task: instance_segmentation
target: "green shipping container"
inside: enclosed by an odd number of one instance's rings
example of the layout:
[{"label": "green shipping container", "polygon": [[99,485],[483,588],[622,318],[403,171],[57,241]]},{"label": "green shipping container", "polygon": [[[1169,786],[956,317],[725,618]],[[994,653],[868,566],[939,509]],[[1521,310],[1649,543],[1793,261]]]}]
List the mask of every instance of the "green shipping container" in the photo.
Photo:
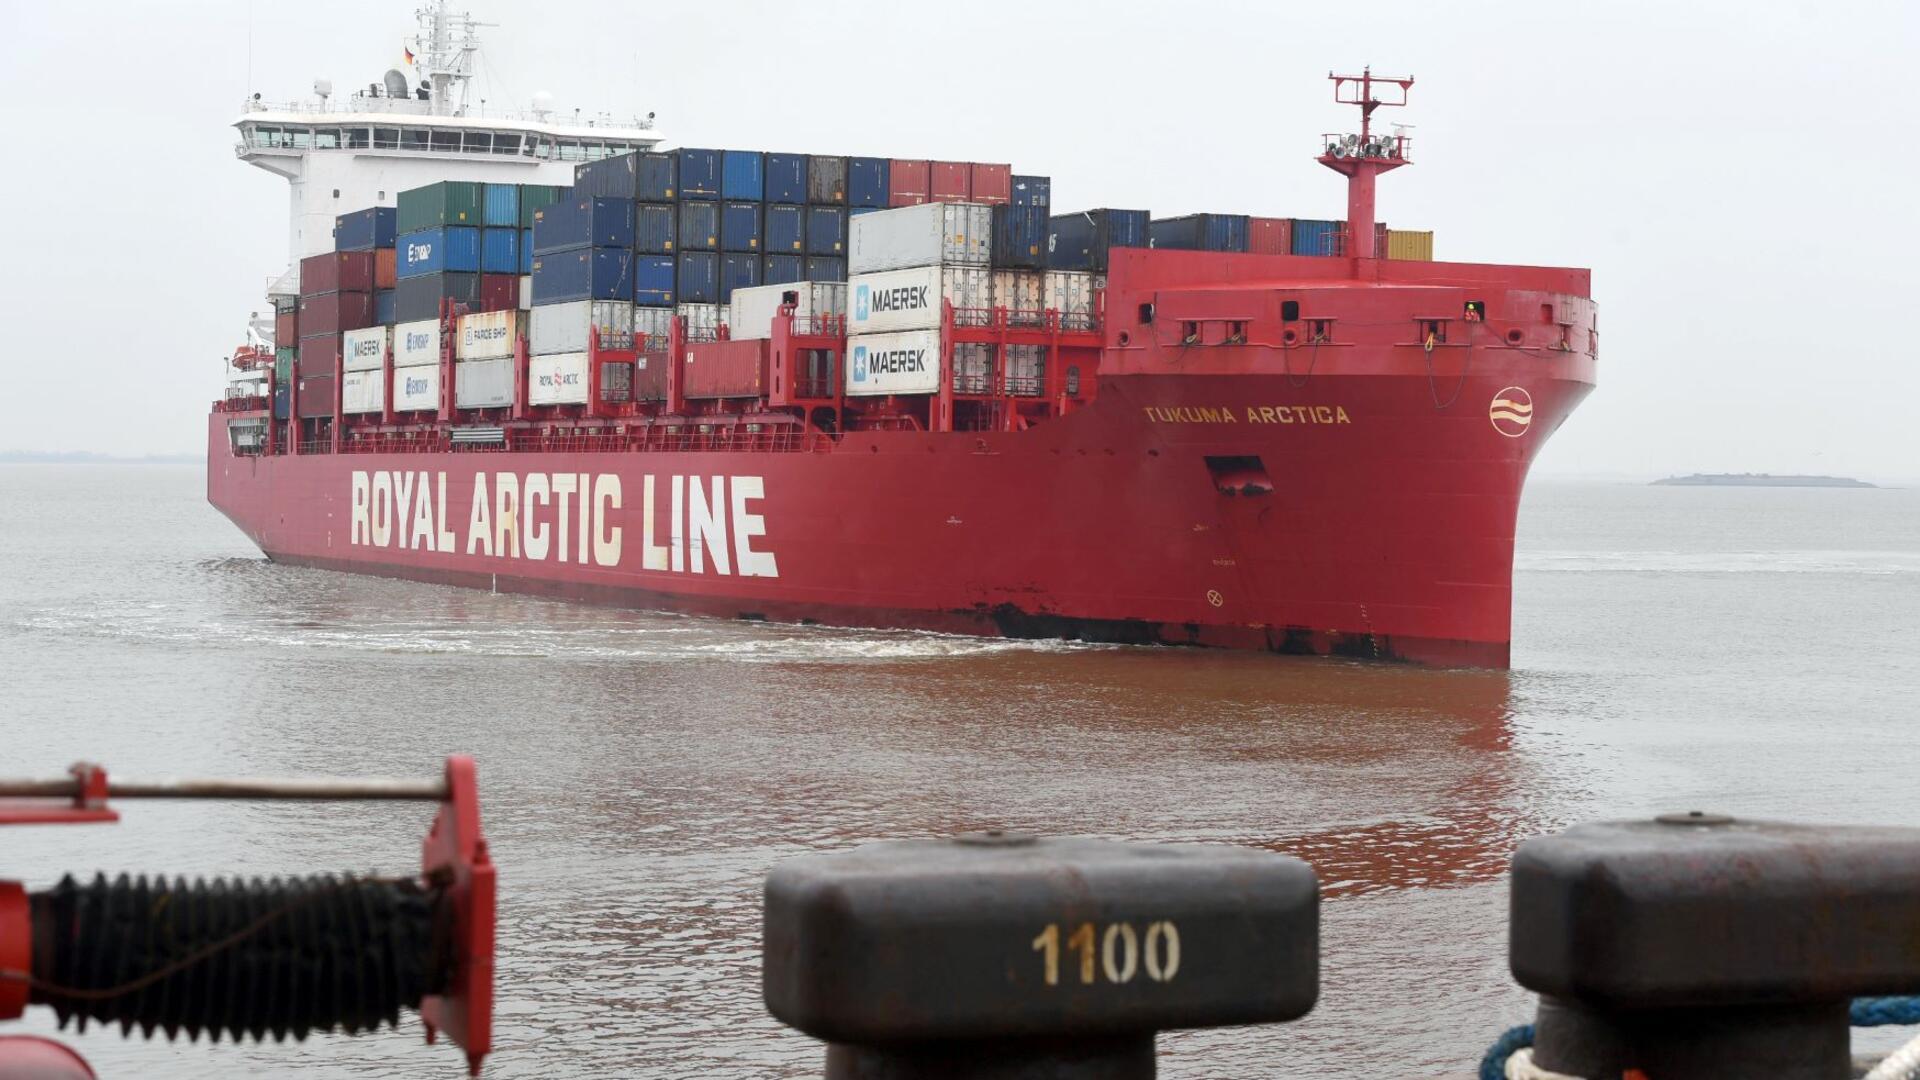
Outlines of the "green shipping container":
[{"label": "green shipping container", "polygon": [[532,229],[535,212],[558,201],[563,188],[545,185],[522,185],[520,189],[520,228]]},{"label": "green shipping container", "polygon": [[292,381],[296,348],[277,348],[275,366],[275,384],[284,386]]},{"label": "green shipping container", "polygon": [[448,181],[399,192],[397,199],[397,233],[404,234],[449,225],[477,226],[481,219],[482,183]]}]

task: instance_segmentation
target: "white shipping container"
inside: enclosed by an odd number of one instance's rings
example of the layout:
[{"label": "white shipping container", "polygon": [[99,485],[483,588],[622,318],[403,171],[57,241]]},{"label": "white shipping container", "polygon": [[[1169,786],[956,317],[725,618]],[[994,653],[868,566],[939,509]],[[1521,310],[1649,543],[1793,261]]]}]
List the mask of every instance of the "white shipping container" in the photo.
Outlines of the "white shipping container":
[{"label": "white shipping container", "polygon": [[1091,329],[1094,320],[1095,274],[1083,271],[1047,271],[1045,277],[1045,307],[1060,313],[1062,325],[1068,329]]},{"label": "white shipping container", "polygon": [[395,370],[393,378],[394,411],[437,411],[439,407],[441,386],[440,369],[437,365],[422,365]]},{"label": "white shipping container", "polygon": [[848,263],[849,273],[858,274],[913,267],[941,265],[987,265],[991,258],[992,206],[960,203],[929,203],[916,206],[864,213],[851,218]]},{"label": "white shipping container", "polygon": [[455,403],[458,408],[485,408],[509,406],[513,404],[515,364],[512,356],[498,358],[466,361],[455,366]]},{"label": "white shipping container", "polygon": [[441,358],[441,325],[438,318],[400,324],[395,327],[392,341],[395,368],[438,364]]},{"label": "white shipping container", "polygon": [[532,357],[529,363],[528,392],[530,405],[582,404],[588,400],[588,354],[584,352],[541,355]]},{"label": "white shipping container", "polygon": [[1044,389],[1046,347],[1031,345],[1011,345],[1006,347],[1006,393],[1018,396],[1040,396]]},{"label": "white shipping container", "polygon": [[456,359],[463,361],[487,360],[513,356],[520,325],[517,311],[502,310],[472,314],[461,317],[458,324],[458,339],[456,343]]},{"label": "white shipping container", "polygon": [[1040,325],[1044,320],[1044,311],[1046,306],[1045,271],[997,270],[992,273],[992,306],[1008,310],[1010,321],[1015,325]]},{"label": "white shipping container", "polygon": [[940,373],[940,338],[938,330],[918,330],[903,332],[854,336],[850,338],[845,392],[851,396],[870,396],[892,394],[925,394],[938,392]]},{"label": "white shipping container", "polygon": [[357,414],[381,412],[384,408],[386,374],[384,370],[350,370],[344,374],[342,382],[342,409],[344,413]]},{"label": "white shipping container", "polygon": [[846,315],[848,283],[800,281],[791,283],[735,289],[731,299],[728,322],[732,340],[765,340],[771,338],[772,324],[785,295],[794,294],[796,298],[795,321]]},{"label": "white shipping container", "polygon": [[378,371],[384,366],[390,328],[383,326],[372,327],[345,331],[342,336],[343,363],[346,372]]},{"label": "white shipping container", "polygon": [[634,333],[637,349],[665,350],[668,346],[671,332],[671,324],[675,314],[672,308],[636,307],[634,311]]},{"label": "white shipping container", "polygon": [[968,394],[995,394],[999,392],[993,378],[993,345],[960,343],[954,346],[952,360],[954,387],[955,393]]},{"label": "white shipping container", "polygon": [[984,322],[984,311],[991,306],[990,272],[982,267],[926,267],[853,275],[848,284],[848,330],[850,334],[876,333],[939,328],[942,299],[950,300],[956,309],[971,309]]},{"label": "white shipping container", "polygon": [[569,303],[541,305],[532,309],[529,332],[530,352],[535,356],[587,352],[590,336],[597,335],[600,348],[625,350],[632,347],[634,306],[630,302],[584,300]]},{"label": "white shipping container", "polygon": [[685,321],[688,340],[714,341],[720,320],[720,309],[718,304],[679,304],[672,310]]},{"label": "white shipping container", "polygon": [[[532,311],[532,275],[522,275],[519,279],[519,285],[517,294],[519,311]],[[522,242],[525,242],[524,236]]]}]

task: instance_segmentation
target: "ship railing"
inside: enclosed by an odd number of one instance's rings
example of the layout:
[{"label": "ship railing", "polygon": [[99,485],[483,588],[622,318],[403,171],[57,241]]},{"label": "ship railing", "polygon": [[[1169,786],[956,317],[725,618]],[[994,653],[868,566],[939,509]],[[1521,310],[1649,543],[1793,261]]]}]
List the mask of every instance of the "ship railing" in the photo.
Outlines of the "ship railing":
[{"label": "ship railing", "polygon": [[991,373],[983,372],[960,372],[956,371],[953,376],[953,391],[958,394],[973,395],[989,395],[994,393],[994,380]]},{"label": "ship railing", "polygon": [[1040,376],[1018,376],[1008,375],[1005,380],[1005,390],[1008,395],[1019,397],[1040,397],[1044,391],[1044,379]]},{"label": "ship railing", "polygon": [[833,397],[834,380],[827,378],[807,378],[793,380],[794,396],[804,399],[824,399]]},{"label": "ship railing", "polygon": [[827,315],[809,315],[807,316],[795,316],[792,321],[791,334],[797,336],[846,337],[847,332],[845,316]]},{"label": "ship railing", "polygon": [[1053,309],[968,308],[954,307],[953,312],[953,325],[957,327],[992,329],[1007,328],[1086,332],[1098,329],[1098,320],[1092,312],[1065,312]]}]

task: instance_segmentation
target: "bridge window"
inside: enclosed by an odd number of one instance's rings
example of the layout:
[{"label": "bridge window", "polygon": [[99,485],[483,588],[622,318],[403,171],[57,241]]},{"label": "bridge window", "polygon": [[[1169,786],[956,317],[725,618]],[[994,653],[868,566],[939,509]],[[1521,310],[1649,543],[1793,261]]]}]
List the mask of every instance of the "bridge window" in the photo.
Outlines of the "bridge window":
[{"label": "bridge window", "polygon": [[367,128],[349,128],[344,131],[346,146],[351,149],[366,149],[369,144],[369,133]]},{"label": "bridge window", "polygon": [[463,136],[461,149],[466,152],[473,153],[487,153],[491,151],[492,138],[491,133],[483,132],[468,132]]},{"label": "bridge window", "polygon": [[290,138],[285,144],[297,149],[307,149],[312,147],[313,141],[313,133],[308,129],[290,129],[288,133]]},{"label": "bridge window", "polygon": [[340,145],[340,133],[338,129],[320,129],[315,132],[314,139],[314,149],[337,149]]},{"label": "bridge window", "polygon": [[430,133],[431,147],[434,151],[445,152],[459,152],[461,133],[457,131],[443,130],[434,130]]},{"label": "bridge window", "polygon": [[424,129],[405,129],[402,134],[401,145],[403,149],[414,151],[425,150],[429,148],[430,133]]},{"label": "bridge window", "polygon": [[519,134],[505,133],[498,133],[494,135],[493,150],[495,154],[516,155],[522,152],[522,139]]},{"label": "bridge window", "polygon": [[563,161],[584,161],[584,149],[580,143],[568,141],[559,143],[559,159]]},{"label": "bridge window", "polygon": [[372,142],[373,148],[384,149],[397,149],[400,144],[400,130],[393,128],[373,128]]},{"label": "bridge window", "polygon": [[250,129],[249,140],[254,147],[267,148],[277,145],[276,141],[280,133],[277,128],[255,126]]}]

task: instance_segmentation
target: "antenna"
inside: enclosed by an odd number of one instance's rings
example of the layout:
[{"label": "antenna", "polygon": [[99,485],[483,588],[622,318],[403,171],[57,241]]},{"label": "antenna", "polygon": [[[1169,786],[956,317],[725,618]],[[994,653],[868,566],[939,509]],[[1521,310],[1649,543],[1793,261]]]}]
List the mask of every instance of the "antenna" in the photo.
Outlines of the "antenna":
[{"label": "antenna", "polygon": [[1338,103],[1359,106],[1361,113],[1360,133],[1332,133],[1323,135],[1323,152],[1317,161],[1348,177],[1347,255],[1370,259],[1379,256],[1375,243],[1375,187],[1378,174],[1410,163],[1408,131],[1412,125],[1396,124],[1394,135],[1376,136],[1371,129],[1371,117],[1377,107],[1405,107],[1413,77],[1375,77],[1368,66],[1360,76],[1328,74]]}]

